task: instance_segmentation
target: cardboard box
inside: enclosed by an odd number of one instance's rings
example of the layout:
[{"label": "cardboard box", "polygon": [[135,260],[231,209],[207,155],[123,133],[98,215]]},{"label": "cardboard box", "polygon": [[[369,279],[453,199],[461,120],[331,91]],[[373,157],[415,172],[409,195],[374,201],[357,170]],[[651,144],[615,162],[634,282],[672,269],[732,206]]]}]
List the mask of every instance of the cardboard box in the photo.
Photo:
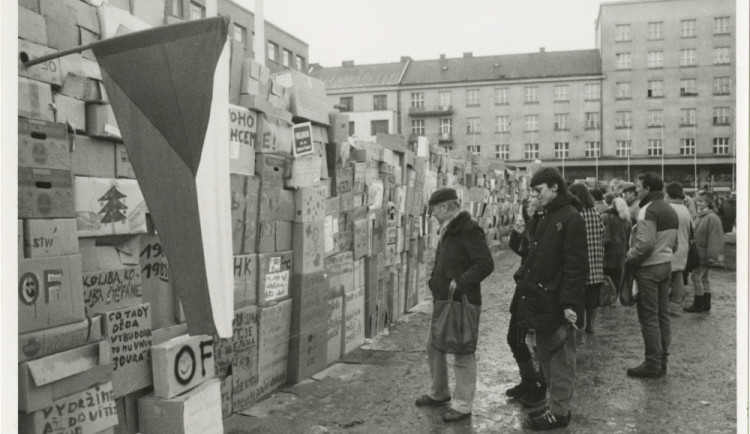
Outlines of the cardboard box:
[{"label": "cardboard box", "polygon": [[44,46],[47,46],[47,37],[45,17],[33,11],[20,6],[18,9],[18,37],[27,41]]},{"label": "cardboard box", "polygon": [[230,418],[233,412],[232,403],[232,378],[234,377],[230,374],[222,378],[217,376],[220,382],[221,406],[222,419]]},{"label": "cardboard box", "polygon": [[102,433],[118,424],[118,417],[112,384],[108,382],[102,382],[87,389],[61,398],[49,403],[47,407],[29,414],[19,413],[19,434],[40,434],[54,432],[84,434]]},{"label": "cardboard box", "polygon": [[80,100],[60,94],[54,94],[54,101],[56,112],[56,122],[70,125],[77,132],[86,132],[86,118],[85,101]]},{"label": "cardboard box", "polygon": [[139,391],[116,399],[116,409],[118,420],[118,424],[112,429],[111,434],[138,434],[139,430],[138,421],[139,417],[138,412],[138,400],[147,394],[145,391]]},{"label": "cardboard box", "polygon": [[293,270],[295,274],[308,274],[318,272],[324,270],[325,250],[324,236],[325,234],[325,222],[320,221],[318,222],[294,223],[292,231],[292,246],[291,248],[294,253],[294,265]]},{"label": "cardboard box", "polygon": [[295,222],[305,222],[324,221],[326,213],[326,199],[328,195],[328,191],[326,187],[322,185],[301,188],[295,190]]},{"label": "cardboard box", "polygon": [[25,62],[56,52],[56,50],[21,39],[18,39],[18,72],[19,76],[28,78],[58,86],[62,85],[62,79],[59,59],[54,59],[32,66],[28,68],[24,66]]},{"label": "cardboard box", "polygon": [[83,295],[81,288],[81,255],[62,256],[19,260],[18,279],[19,284],[18,315],[18,333],[25,333],[80,321],[85,319]]},{"label": "cardboard box", "polygon": [[349,135],[349,117],[347,114],[337,113],[329,113],[329,121],[328,136],[331,143],[339,143],[348,141]]},{"label": "cardboard box", "polygon": [[285,179],[285,187],[294,189],[302,187],[312,187],[320,184],[321,176],[321,158],[316,155],[307,155],[307,156],[295,158],[290,161],[291,168],[289,177]]},{"label": "cardboard box", "polygon": [[256,152],[261,153],[274,153],[291,156],[292,152],[292,144],[293,140],[292,123],[268,113],[258,114],[260,127],[258,132],[259,144],[256,148]]},{"label": "cardboard box", "polygon": [[328,309],[327,305],[328,283],[325,271],[319,271],[314,273],[293,275],[291,287],[292,299],[292,314],[291,333],[287,374],[287,380],[290,384],[294,384],[324,369],[327,362],[327,335],[328,330],[327,319]]},{"label": "cardboard box", "polygon": [[100,247],[81,247],[81,253],[83,268],[83,287],[84,301],[87,315],[106,312],[143,303],[142,290],[141,269],[138,256],[122,254],[114,247],[102,246]]},{"label": "cardboard box", "polygon": [[259,306],[265,306],[275,301],[282,300],[289,297],[289,282],[291,271],[293,267],[293,251],[285,251],[287,252],[263,253],[258,255],[258,283],[257,287],[258,291],[257,301]]},{"label": "cardboard box", "polygon": [[219,379],[210,379],[187,393],[168,399],[162,399],[152,394],[139,399],[139,428],[143,434],[157,433],[162,434],[223,434],[222,409],[220,383]]},{"label": "cardboard box", "polygon": [[248,305],[252,305],[256,304],[258,271],[258,261],[257,254],[249,254],[247,255],[235,255],[233,259],[234,281],[234,303],[235,309],[241,308]]},{"label": "cardboard box", "polygon": [[349,353],[365,343],[365,289],[366,285],[365,272],[365,264],[364,259],[354,261],[353,288],[345,293],[344,314],[344,325],[342,351],[342,356]]},{"label": "cardboard box", "polygon": [[176,295],[170,280],[169,266],[158,236],[150,234],[144,234],[139,236],[140,249],[139,262],[141,272],[142,290],[142,298],[144,303],[148,303],[151,307],[152,313],[152,329],[156,330],[177,324],[175,309]]},{"label": "cardboard box", "polygon": [[276,81],[272,79],[269,83],[270,89],[268,95],[268,99],[269,103],[278,109],[288,111],[290,110],[291,102],[291,93],[287,88]]},{"label": "cardboard box", "polygon": [[79,249],[75,219],[27,219],[23,221],[23,255],[27,258],[37,258],[55,256],[74,255],[79,253]]},{"label": "cardboard box", "polygon": [[100,316],[94,316],[79,322],[18,335],[18,363],[35,359],[100,341],[103,339],[102,328],[102,321]]},{"label": "cardboard box", "polygon": [[131,0],[132,15],[153,27],[158,27],[165,24],[165,1],[141,0]]},{"label": "cardboard box", "polygon": [[122,138],[114,113],[110,104],[92,103],[86,103],[86,120],[87,134],[91,136],[115,140],[121,140]]},{"label": "cardboard box", "polygon": [[274,81],[288,88],[291,95],[291,111],[293,116],[319,123],[327,126],[329,122],[328,114],[330,110],[326,97],[326,90],[325,83],[320,80],[311,77],[293,69],[288,69],[273,76]]},{"label": "cardboard box", "polygon": [[231,220],[232,218],[232,241],[234,254],[241,254],[245,252],[244,240],[247,229],[246,224],[246,197],[247,181],[248,177],[244,175],[234,174],[230,174]]},{"label": "cardboard box", "polygon": [[356,261],[370,254],[370,248],[368,242],[368,233],[369,221],[366,219],[354,220],[353,245],[353,256]]},{"label": "cardboard box", "polygon": [[285,122],[292,123],[292,114],[288,111],[279,109],[272,104],[264,97],[254,94],[246,94],[244,93],[240,95],[240,105],[254,111],[261,113],[270,115]]},{"label": "cardboard box", "polygon": [[86,177],[75,176],[75,207],[78,226],[79,236],[93,236],[123,234],[138,234],[147,232],[146,217],[147,210],[144,197],[136,180]]},{"label": "cardboard box", "polygon": [[[78,26],[84,28],[93,33],[100,34],[100,29],[98,15],[96,7],[86,3],[78,1],[69,0],[65,3],[75,11],[76,21]],[[135,5],[133,5],[133,9],[135,9]],[[162,20],[161,24],[163,24]]]},{"label": "cardboard box", "polygon": [[281,187],[283,185],[283,181],[286,168],[286,157],[280,155],[266,154],[257,154],[255,162],[255,175],[259,178],[262,185],[273,185]]},{"label": "cardboard box", "polygon": [[108,382],[112,371],[110,348],[108,341],[99,342],[83,346],[37,359],[20,363],[18,369],[18,409],[28,413],[51,406],[53,402],[68,395],[82,391],[99,383]]},{"label": "cardboard box", "polygon": [[343,320],[344,298],[340,291],[336,291],[335,295],[329,293],[329,298],[327,304],[328,308],[327,323],[327,358],[326,363],[331,364],[335,362],[341,357],[343,332]]},{"label": "cardboard box", "polygon": [[124,144],[117,143],[115,146],[115,177],[120,178],[129,178],[133,179],[137,177],[128,156],[127,150]]},{"label": "cardboard box", "polygon": [[272,306],[259,309],[259,332],[258,355],[258,385],[255,398],[259,400],[286,383],[292,311],[292,300],[284,300]]},{"label": "cardboard box", "polygon": [[229,108],[230,154],[230,173],[234,173],[253,176],[255,167],[255,153],[257,137],[257,114],[243,107],[230,104]]},{"label": "cardboard box", "polygon": [[105,329],[110,343],[114,365],[114,371],[112,375],[115,397],[119,397],[150,386],[152,382],[150,351],[152,344],[151,309],[149,304],[141,304],[110,311],[104,314]]},{"label": "cardboard box", "polygon": [[267,102],[268,95],[270,91],[269,81],[270,77],[270,70],[247,56],[242,63],[242,68],[240,88],[240,94],[255,96],[259,99]]},{"label": "cardboard box", "polygon": [[172,398],[201,384],[214,377],[213,337],[204,335],[198,336],[180,336],[163,343],[152,346],[151,351],[154,390],[154,394],[157,398],[166,399]]},{"label": "cardboard box", "polygon": [[279,197],[279,209],[277,217],[279,221],[285,221],[289,222],[294,221],[295,217],[295,193],[293,190],[281,189]]},{"label": "cardboard box", "polygon": [[81,135],[75,137],[75,146],[72,155],[72,166],[74,175],[86,176],[104,178],[114,178],[116,174],[115,163],[115,147],[113,142]]},{"label": "cardboard box", "polygon": [[236,310],[233,322],[233,337],[228,339],[221,339],[216,336],[214,338],[214,353],[217,377],[222,378],[231,378],[229,394],[231,398],[231,406],[236,413],[245,410],[255,403],[255,394],[258,382],[258,309],[254,306],[247,306]]},{"label": "cardboard box", "polygon": [[275,247],[276,239],[276,221],[269,220],[267,221],[261,221],[258,223],[258,227],[256,251],[261,254],[270,253],[276,251]]},{"label": "cardboard box", "polygon": [[36,119],[45,121],[54,122],[55,118],[55,113],[53,107],[52,92],[50,84],[22,77],[18,77],[18,115],[25,118]]},{"label": "cardboard box", "polygon": [[102,91],[103,87],[100,80],[85,76],[80,73],[70,72],[63,77],[63,85],[60,94],[76,99],[101,105],[105,100]]},{"label": "cardboard box", "polygon": [[275,221],[279,219],[281,189],[282,191],[281,185],[275,184],[265,185],[261,184],[259,191],[258,210],[258,222]]},{"label": "cardboard box", "polygon": [[287,251],[292,249],[292,240],[293,222],[289,221],[277,221],[275,226],[275,251]]}]

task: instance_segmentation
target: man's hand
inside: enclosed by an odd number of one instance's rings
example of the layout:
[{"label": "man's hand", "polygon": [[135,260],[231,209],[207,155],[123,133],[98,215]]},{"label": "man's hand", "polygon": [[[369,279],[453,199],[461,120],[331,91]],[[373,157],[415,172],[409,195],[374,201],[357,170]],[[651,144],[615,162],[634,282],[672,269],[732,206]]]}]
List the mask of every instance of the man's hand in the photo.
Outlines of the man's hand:
[{"label": "man's hand", "polygon": [[567,321],[575,326],[575,323],[577,319],[577,317],[576,312],[569,308],[565,308],[567,309],[564,309],[564,314],[565,318]]},{"label": "man's hand", "polygon": [[453,291],[457,290],[458,289],[457,284],[455,280],[456,279],[452,279],[450,283],[450,290]]},{"label": "man's hand", "polygon": [[522,218],[516,218],[515,222],[514,223],[514,230],[518,233],[523,233],[525,229],[525,224]]}]

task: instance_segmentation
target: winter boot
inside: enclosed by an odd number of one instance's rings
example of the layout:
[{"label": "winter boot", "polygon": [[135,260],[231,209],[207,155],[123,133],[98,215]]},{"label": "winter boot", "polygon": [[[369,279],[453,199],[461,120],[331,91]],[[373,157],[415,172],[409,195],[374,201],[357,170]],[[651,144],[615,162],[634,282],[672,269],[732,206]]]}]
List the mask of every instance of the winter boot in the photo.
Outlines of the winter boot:
[{"label": "winter boot", "polygon": [[704,308],[704,299],[705,295],[694,295],[694,299],[692,305],[683,309],[685,312],[694,313],[702,312]]},{"label": "winter boot", "polygon": [[529,387],[524,395],[519,398],[519,402],[528,407],[537,407],[546,404],[547,388],[546,383],[539,379]]},{"label": "winter boot", "polygon": [[506,390],[506,395],[511,398],[517,399],[525,395],[529,389],[533,386],[536,381],[537,374],[531,359],[525,362],[517,362],[521,377],[521,382],[515,386]]},{"label": "winter boot", "polygon": [[704,295],[703,301],[702,310],[703,311],[707,312],[711,310],[711,293],[707,291]]},{"label": "winter boot", "polygon": [[596,308],[587,308],[586,311],[586,323],[585,332],[589,334],[594,334],[594,326],[596,314]]}]

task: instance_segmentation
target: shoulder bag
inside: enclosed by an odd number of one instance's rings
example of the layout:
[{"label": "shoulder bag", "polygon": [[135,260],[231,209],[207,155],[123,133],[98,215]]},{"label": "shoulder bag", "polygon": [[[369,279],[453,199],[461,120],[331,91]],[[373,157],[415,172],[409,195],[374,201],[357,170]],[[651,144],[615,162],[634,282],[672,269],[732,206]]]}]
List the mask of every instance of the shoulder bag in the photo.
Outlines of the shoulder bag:
[{"label": "shoulder bag", "polygon": [[453,300],[454,290],[449,291],[448,300],[435,300],[431,326],[431,338],[433,347],[442,352],[454,354],[470,354],[475,352],[478,339],[478,334],[480,306],[469,303],[466,294],[462,294],[462,299],[459,303]]},{"label": "shoulder bag", "polygon": [[618,298],[618,293],[614,283],[609,276],[604,276],[604,281],[600,287],[599,296],[599,306],[609,306],[615,304]]},{"label": "shoulder bag", "polygon": [[620,284],[619,297],[620,303],[624,306],[631,306],[636,303],[638,292],[637,280],[635,278],[635,267],[626,262],[624,266]]}]

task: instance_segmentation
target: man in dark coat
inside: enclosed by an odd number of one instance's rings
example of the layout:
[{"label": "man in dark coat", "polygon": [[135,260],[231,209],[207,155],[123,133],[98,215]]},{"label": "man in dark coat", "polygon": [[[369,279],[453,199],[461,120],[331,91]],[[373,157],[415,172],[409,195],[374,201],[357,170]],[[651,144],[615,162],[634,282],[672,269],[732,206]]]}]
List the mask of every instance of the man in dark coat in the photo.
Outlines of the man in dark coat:
[{"label": "man in dark coat", "polygon": [[721,220],[724,233],[728,233],[732,232],[735,223],[736,215],[736,193],[732,192],[730,197],[722,202],[720,205],[717,213]]},{"label": "man in dark coat", "polygon": [[[453,300],[461,302],[463,294],[467,296],[468,302],[481,307],[481,290],[480,283],[494,270],[494,261],[487,244],[484,231],[471,217],[468,212],[461,212],[456,190],[443,187],[432,194],[429,201],[430,211],[440,224],[439,234],[440,240],[437,247],[433,269],[428,283],[434,300],[446,300],[451,290],[454,290]],[[456,422],[470,417],[476,388],[476,354],[454,354],[455,388],[452,403],[448,379],[447,354],[433,347],[431,332],[427,342],[427,352],[432,382],[429,393],[422,396],[416,400],[416,406],[437,406],[450,403],[451,407],[443,416],[444,422]]]},{"label": "man in dark coat", "polygon": [[527,328],[536,329],[537,356],[542,367],[550,393],[549,406],[529,414],[529,427],[533,430],[545,430],[568,426],[571,416],[569,408],[574,388],[576,368],[576,345],[574,329],[577,316],[576,311],[582,311],[584,304],[584,290],[589,270],[585,223],[575,205],[576,201],[568,193],[566,184],[558,170],[553,168],[542,168],[532,178],[530,184],[538,194],[544,213],[538,220],[530,240],[530,247],[517,288],[520,295],[513,312]]}]

